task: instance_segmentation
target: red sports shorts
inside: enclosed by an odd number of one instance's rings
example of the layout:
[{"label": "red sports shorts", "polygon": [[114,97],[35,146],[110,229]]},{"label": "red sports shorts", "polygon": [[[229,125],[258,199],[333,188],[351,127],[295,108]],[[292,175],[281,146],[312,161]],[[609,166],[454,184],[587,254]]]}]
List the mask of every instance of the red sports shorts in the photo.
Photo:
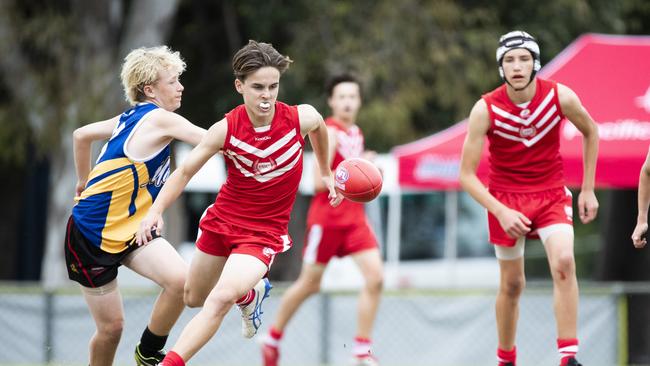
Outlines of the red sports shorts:
[{"label": "red sports shorts", "polygon": [[318,223],[310,224],[307,228],[305,244],[303,248],[303,260],[307,263],[327,264],[333,256],[342,257],[359,252],[364,250],[377,248],[378,246],[376,237],[368,221],[364,219],[352,225],[346,226],[329,226]]},{"label": "red sports shorts", "polygon": [[[522,213],[531,220],[531,232],[525,237],[533,239],[539,238],[536,232],[538,228],[543,228],[555,224],[565,223],[572,225],[573,221],[572,196],[570,191],[565,187],[560,187],[543,191],[526,193],[517,193],[497,191],[489,191],[495,198],[508,207]],[[492,214],[488,212],[488,218],[489,240],[492,244],[510,247],[515,245],[516,239],[509,237],[502,228],[497,218]]]},{"label": "red sports shorts", "polygon": [[224,223],[211,223],[209,229],[203,225],[199,225],[200,227],[196,243],[196,247],[203,252],[210,255],[227,257],[233,253],[250,255],[257,258],[264,263],[270,268],[276,254],[290,249],[292,242],[289,235],[278,235],[268,232],[259,232]]}]

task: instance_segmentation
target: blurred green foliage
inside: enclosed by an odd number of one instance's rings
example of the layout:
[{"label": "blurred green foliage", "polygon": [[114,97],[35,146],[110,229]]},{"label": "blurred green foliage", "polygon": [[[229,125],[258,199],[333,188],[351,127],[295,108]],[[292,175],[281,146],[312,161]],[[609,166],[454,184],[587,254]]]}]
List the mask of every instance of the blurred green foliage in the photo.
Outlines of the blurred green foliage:
[{"label": "blurred green foliage", "polygon": [[[500,83],[493,58],[498,36],[512,29],[523,29],[538,37],[542,50],[542,60],[545,64],[580,34],[591,32],[626,34],[650,34],[650,3],[643,0],[551,0],[542,2],[530,0],[463,1],[441,0],[363,0],[259,1],[245,0],[200,1],[180,0],[168,44],[182,53],[189,67],[183,78],[186,87],[182,115],[207,128],[242,100],[234,90],[230,61],[233,53],[249,39],[270,42],[295,61],[282,80],[281,99],[289,103],[311,103],[327,116],[323,84],[330,74],[345,71],[355,72],[363,82],[365,106],[358,118],[370,148],[381,151],[440,130],[464,118],[479,96]],[[4,59],[0,75],[0,161],[23,164],[27,146],[39,146],[43,152],[55,151],[62,141],[59,135],[67,128],[118,113],[115,103],[100,103],[105,95],[122,96],[117,83],[103,83],[109,85],[102,93],[83,94],[84,86],[94,84],[93,67],[83,67],[94,54],[84,52],[83,44],[95,34],[81,31],[90,11],[83,9],[118,4],[123,17],[128,15],[130,1],[102,1],[93,3],[71,0],[56,2],[7,0],[2,5],[5,16],[0,17],[0,45],[17,45],[13,50],[1,49],[5,54],[18,53],[20,57]],[[120,41],[123,22],[97,26],[97,32],[110,32],[109,40]],[[24,85],[15,85],[15,70],[28,74]],[[108,58],[116,63],[104,70],[119,70],[121,55],[113,55]],[[27,99],[17,88],[29,88],[31,98]],[[106,52],[115,52],[115,45],[107,45]],[[26,63],[12,67],[12,62]]]},{"label": "blurred green foliage", "polygon": [[[613,2],[607,1],[554,0],[543,2],[530,0],[481,2],[475,1],[428,0],[378,1],[313,0],[309,2],[279,0],[262,3],[247,1],[231,2],[228,14],[225,7],[186,1],[181,5],[171,43],[185,55],[189,64],[186,94],[192,96],[182,109],[184,113],[196,122],[215,121],[241,100],[233,89],[229,64],[231,53],[249,38],[273,43],[282,52],[293,58],[295,62],[283,78],[281,98],[290,103],[311,103],[326,116],[327,110],[323,85],[328,76],[337,72],[352,71],[363,81],[365,105],[359,117],[369,147],[381,151],[440,130],[464,118],[479,96],[500,84],[494,58],[498,36],[512,29],[525,29],[538,38],[542,48],[542,61],[546,63],[578,36],[588,32],[627,34],[643,34],[649,31],[650,10],[646,2],[630,0]],[[223,30],[234,12],[238,34]],[[230,53],[217,51],[229,49],[222,44],[236,40],[240,44],[230,46]]]},{"label": "blurred green foliage", "polygon": [[[100,51],[94,49],[107,29],[93,17],[102,16],[102,12],[88,10],[101,7],[97,4],[88,5],[85,9],[81,0],[70,0],[50,2],[40,0],[27,2],[15,1],[0,1],[0,52],[3,56],[0,60],[0,163],[24,165],[27,158],[39,158],[45,154],[58,152],[64,140],[63,134],[71,131],[71,126],[90,122],[107,116],[105,101],[117,99],[108,95],[120,92],[106,87],[106,64],[107,56],[114,52],[111,44],[103,44]],[[119,64],[112,68],[119,71]]]}]

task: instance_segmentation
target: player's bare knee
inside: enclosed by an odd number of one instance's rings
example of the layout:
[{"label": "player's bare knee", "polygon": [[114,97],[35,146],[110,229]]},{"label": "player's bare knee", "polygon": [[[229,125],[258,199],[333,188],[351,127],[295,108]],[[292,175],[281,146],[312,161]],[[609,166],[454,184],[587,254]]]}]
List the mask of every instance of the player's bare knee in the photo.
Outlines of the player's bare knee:
[{"label": "player's bare knee", "polygon": [[180,272],[173,276],[164,283],[163,286],[164,290],[170,293],[179,297],[183,297],[183,299],[185,295],[185,291],[186,275]]},{"label": "player's bare knee", "polygon": [[321,286],[320,287],[321,282],[320,279],[311,278],[307,277],[302,277],[297,281],[297,285],[299,285],[302,289],[302,290],[310,295],[316,294],[320,292]]},{"label": "player's bare knee", "polygon": [[97,331],[102,337],[107,338],[113,340],[119,340],[123,331],[124,325],[124,318],[118,318],[113,320],[105,322],[98,326]]},{"label": "player's bare knee", "polygon": [[234,290],[228,289],[220,289],[213,292],[207,297],[203,306],[204,310],[209,311],[211,315],[215,316],[224,315],[234,305],[237,300],[239,296]]},{"label": "player's bare knee", "polygon": [[369,292],[372,293],[380,293],[383,289],[384,280],[383,278],[383,274],[379,273],[377,273],[370,276],[368,276],[365,281],[365,285]]},{"label": "player's bare knee", "polygon": [[525,277],[521,276],[517,276],[515,277],[507,278],[502,281],[500,288],[500,292],[511,298],[518,298],[524,290],[525,286]]},{"label": "player's bare knee", "polygon": [[553,271],[561,273],[565,275],[573,273],[575,270],[575,262],[573,253],[569,252],[565,252],[558,255],[558,256],[553,262]]},{"label": "player's bare knee", "polygon": [[308,286],[308,290],[310,294],[316,294],[320,292],[321,290],[321,283],[320,278],[319,280],[315,280],[309,281]]},{"label": "player's bare knee", "polygon": [[203,306],[206,296],[202,296],[196,291],[191,290],[189,287],[185,286],[183,296],[183,300],[186,306],[191,308],[195,308]]}]

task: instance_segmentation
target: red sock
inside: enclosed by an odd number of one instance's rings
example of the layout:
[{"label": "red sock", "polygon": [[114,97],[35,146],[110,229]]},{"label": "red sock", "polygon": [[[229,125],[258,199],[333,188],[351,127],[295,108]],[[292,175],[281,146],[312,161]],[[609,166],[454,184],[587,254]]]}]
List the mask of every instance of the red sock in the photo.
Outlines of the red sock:
[{"label": "red sock", "polygon": [[283,334],[283,332],[278,330],[274,327],[272,326],[269,330],[268,336],[265,340],[265,345],[272,347],[277,348],[279,347],[279,343],[282,338]]},{"label": "red sock", "polygon": [[560,355],[560,366],[566,366],[569,359],[574,357],[578,351],[578,338],[562,339],[557,338],[558,351]]},{"label": "red sock", "polygon": [[516,365],[516,348],[517,347],[513,346],[512,350],[508,351],[498,348],[497,353],[498,366],[504,366],[509,363]]},{"label": "red sock", "polygon": [[280,341],[283,335],[283,331],[280,331],[275,328],[276,327],[271,327],[269,331],[269,333],[270,337],[274,339]]},{"label": "red sock", "polygon": [[245,306],[251,303],[254,298],[255,294],[254,290],[252,289],[246,293],[246,294],[236,301],[236,304],[240,306]]},{"label": "red sock", "polygon": [[161,366],[185,366],[185,362],[184,361],[178,354],[173,351],[169,351],[166,355],[161,364]]}]

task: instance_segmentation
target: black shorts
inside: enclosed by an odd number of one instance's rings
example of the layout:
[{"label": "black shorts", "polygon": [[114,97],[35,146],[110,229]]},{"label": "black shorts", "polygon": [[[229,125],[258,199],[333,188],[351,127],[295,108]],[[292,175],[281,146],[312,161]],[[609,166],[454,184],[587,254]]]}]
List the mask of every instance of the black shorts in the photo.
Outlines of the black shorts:
[{"label": "black shorts", "polygon": [[[79,230],[74,222],[73,218],[71,215],[68,221],[65,239],[65,256],[68,275],[70,279],[77,282],[83,286],[93,288],[102,286],[107,284],[116,278],[118,273],[118,268],[123,260],[131,253],[139,247],[136,244],[128,245],[124,251],[117,253],[109,253],[95,246],[87,240]],[[157,236],[154,231],[153,235]]]}]

